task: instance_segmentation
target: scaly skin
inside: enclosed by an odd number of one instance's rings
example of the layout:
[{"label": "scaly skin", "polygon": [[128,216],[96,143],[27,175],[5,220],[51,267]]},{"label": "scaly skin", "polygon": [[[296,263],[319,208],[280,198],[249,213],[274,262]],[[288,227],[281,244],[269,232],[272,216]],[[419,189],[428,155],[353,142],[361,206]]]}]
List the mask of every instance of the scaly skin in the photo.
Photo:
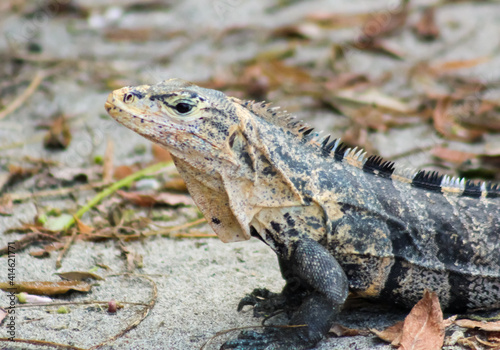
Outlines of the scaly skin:
[{"label": "scaly skin", "polygon": [[290,317],[289,325],[305,325],[292,328],[268,328],[263,333],[245,332],[224,345],[223,349],[305,349],[314,346],[328,331],[350,291],[366,298],[389,301],[407,307],[413,306],[427,289],[437,292],[443,308],[459,311],[500,308],[500,186],[489,183],[477,183],[426,172],[413,172],[398,168],[378,157],[366,157],[362,151],[348,149],[337,141],[318,140],[311,129],[266,105],[241,101],[214,90],[205,89],[178,79],[172,79],[152,86],[125,87],[110,94],[105,106],[108,113],[120,123],[168,149],[193,198],[213,229],[224,242],[245,240],[253,236],[270,246],[278,256],[282,273],[287,283],[281,295],[258,289],[243,299],[239,307],[253,305],[257,314],[269,314],[283,308]]}]

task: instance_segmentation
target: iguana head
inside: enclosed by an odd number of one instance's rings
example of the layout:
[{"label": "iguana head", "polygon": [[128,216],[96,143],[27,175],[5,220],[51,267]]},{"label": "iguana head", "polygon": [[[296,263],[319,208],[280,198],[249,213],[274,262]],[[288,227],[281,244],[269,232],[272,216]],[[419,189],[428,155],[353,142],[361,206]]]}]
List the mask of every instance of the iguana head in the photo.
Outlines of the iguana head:
[{"label": "iguana head", "polygon": [[166,147],[171,153],[178,169],[184,179],[193,198],[214,230],[222,241],[226,242],[250,239],[250,231],[248,223],[252,216],[253,208],[246,202],[247,196],[252,196],[251,185],[246,193],[241,193],[240,187],[229,182],[240,181],[241,176],[251,176],[243,169],[248,166],[248,152],[246,158],[236,149],[241,143],[240,124],[250,112],[241,105],[241,101],[227,96],[221,92],[203,88],[179,79],[172,79],[153,85],[144,85],[133,87],[126,87],[113,91],[108,97],[105,107],[108,113],[120,123],[154,142]]},{"label": "iguana head", "polygon": [[168,148],[173,155],[188,161],[192,158],[197,158],[201,156],[216,157],[233,162],[226,146],[230,127],[237,122],[235,107],[230,98],[221,92],[214,90],[202,88],[180,79],[170,79],[154,85],[144,85],[133,87],[126,87],[113,91],[108,97],[105,107],[109,114],[120,123],[147,138]]}]

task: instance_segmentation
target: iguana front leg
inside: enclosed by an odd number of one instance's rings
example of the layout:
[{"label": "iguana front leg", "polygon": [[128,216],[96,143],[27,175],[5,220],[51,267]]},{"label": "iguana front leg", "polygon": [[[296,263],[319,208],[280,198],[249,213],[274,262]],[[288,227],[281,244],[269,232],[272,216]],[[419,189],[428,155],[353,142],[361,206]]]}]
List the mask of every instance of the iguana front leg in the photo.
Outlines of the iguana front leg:
[{"label": "iguana front leg", "polygon": [[[347,296],[348,290],[348,283],[347,278],[337,261],[326,249],[314,240],[307,238],[302,238],[293,245],[289,260],[280,259],[280,267],[287,280],[287,284],[280,296],[285,302],[293,300],[293,294],[294,290],[292,281],[297,282],[296,292],[302,293],[305,287],[310,291],[298,307],[292,314],[288,325],[304,325],[304,327],[284,328],[267,327],[263,333],[251,331],[241,333],[238,338],[225,343],[221,349],[253,350],[276,349],[290,349],[295,350],[311,348],[327,333],[340,310]],[[285,310],[292,306],[285,304]],[[294,278],[287,277],[287,273]]]}]

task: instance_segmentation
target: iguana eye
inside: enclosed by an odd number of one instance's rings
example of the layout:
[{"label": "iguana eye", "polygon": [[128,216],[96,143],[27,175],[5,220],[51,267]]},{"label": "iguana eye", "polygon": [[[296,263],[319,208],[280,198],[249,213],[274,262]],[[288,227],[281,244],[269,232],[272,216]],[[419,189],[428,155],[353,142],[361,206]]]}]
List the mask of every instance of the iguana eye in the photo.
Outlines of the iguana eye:
[{"label": "iguana eye", "polygon": [[131,103],[133,101],[135,96],[131,93],[126,93],[123,98],[123,102],[126,103]]},{"label": "iguana eye", "polygon": [[189,112],[193,109],[193,105],[186,103],[181,103],[183,102],[179,103],[174,107],[177,112],[181,114],[185,114]]}]

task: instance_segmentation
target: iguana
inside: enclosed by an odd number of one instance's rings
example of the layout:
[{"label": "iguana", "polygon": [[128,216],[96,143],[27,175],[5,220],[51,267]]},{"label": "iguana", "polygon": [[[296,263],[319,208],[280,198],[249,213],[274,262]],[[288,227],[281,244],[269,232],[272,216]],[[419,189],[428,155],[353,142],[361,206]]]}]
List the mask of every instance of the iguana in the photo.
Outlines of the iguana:
[{"label": "iguana", "polygon": [[290,316],[289,325],[305,325],[291,328],[265,328],[264,332],[246,331],[223,345],[222,349],[303,349],[313,347],[328,331],[350,292],[368,299],[389,301],[407,307],[413,306],[427,289],[437,293],[443,308],[455,311],[500,308],[500,184],[469,181],[432,172],[403,169],[377,156],[369,156],[362,150],[348,148],[337,139],[321,138],[311,128],[268,104],[245,101],[178,79],[171,79],[157,84],[123,88],[110,93],[105,106],[107,112],[120,123],[152,141],[168,149],[194,200],[215,232],[223,242],[241,241],[256,237],[276,252],[286,285],[279,295],[260,288],[243,298],[238,307],[253,305],[256,310],[267,312],[283,308]]}]

